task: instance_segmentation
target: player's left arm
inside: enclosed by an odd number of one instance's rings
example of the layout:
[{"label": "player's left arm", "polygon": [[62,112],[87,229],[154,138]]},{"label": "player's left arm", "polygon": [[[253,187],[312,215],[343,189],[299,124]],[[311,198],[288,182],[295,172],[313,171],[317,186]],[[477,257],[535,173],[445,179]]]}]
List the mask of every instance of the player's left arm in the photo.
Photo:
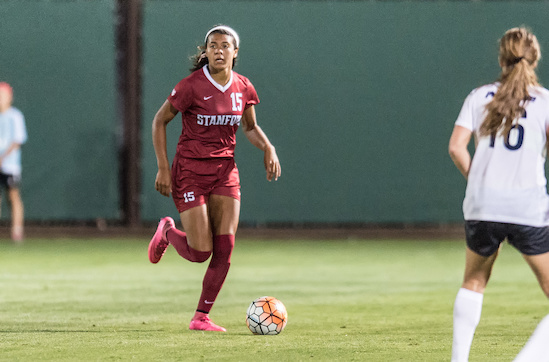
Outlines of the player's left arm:
[{"label": "player's left arm", "polygon": [[2,155],[0,155],[0,165],[1,165],[4,159],[12,152],[20,148],[21,146],[21,144],[15,142],[14,141]]},{"label": "player's left arm", "polygon": [[0,155],[0,166],[3,161],[8,155],[17,150],[21,148],[22,144],[26,143],[27,136],[24,117],[21,112],[17,112],[14,116],[13,121],[14,130],[15,130],[11,143],[4,153]]},{"label": "player's left arm", "polygon": [[455,165],[467,180],[471,164],[471,156],[467,148],[472,136],[472,131],[462,126],[456,125],[452,133],[449,143],[449,153]]},{"label": "player's left arm", "polygon": [[270,181],[274,178],[275,182],[281,175],[281,166],[274,146],[270,142],[266,135],[259,126],[256,119],[255,109],[253,104],[244,111],[242,118],[242,122],[243,130],[248,140],[256,147],[264,151],[264,163],[267,174],[267,180]]}]

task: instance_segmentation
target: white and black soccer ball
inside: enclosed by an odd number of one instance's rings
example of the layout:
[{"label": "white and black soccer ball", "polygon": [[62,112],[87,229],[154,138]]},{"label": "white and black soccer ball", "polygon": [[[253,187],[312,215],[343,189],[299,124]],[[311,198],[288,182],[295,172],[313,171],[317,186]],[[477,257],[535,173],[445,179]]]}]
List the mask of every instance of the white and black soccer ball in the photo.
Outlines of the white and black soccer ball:
[{"label": "white and black soccer ball", "polygon": [[288,317],[284,304],[274,297],[264,296],[253,301],[247,309],[246,323],[251,332],[257,335],[276,335],[282,332],[287,323]]}]

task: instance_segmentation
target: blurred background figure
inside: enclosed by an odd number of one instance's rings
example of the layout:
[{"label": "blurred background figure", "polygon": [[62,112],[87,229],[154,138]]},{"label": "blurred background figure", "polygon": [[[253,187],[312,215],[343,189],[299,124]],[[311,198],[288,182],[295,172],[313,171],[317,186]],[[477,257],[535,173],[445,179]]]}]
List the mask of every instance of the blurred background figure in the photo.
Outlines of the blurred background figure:
[{"label": "blurred background figure", "polygon": [[15,241],[19,242],[23,240],[24,234],[24,209],[20,194],[19,187],[21,180],[21,145],[25,143],[27,135],[24,117],[21,111],[12,106],[13,96],[13,91],[11,86],[5,82],[0,82],[0,182],[7,193],[11,209],[11,238]]}]

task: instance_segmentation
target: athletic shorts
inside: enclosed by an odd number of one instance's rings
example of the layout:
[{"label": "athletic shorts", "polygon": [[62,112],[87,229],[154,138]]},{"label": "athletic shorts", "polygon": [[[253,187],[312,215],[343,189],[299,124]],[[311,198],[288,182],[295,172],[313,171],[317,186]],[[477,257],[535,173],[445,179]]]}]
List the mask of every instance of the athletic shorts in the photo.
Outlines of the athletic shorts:
[{"label": "athletic shorts", "polygon": [[235,162],[233,158],[205,159],[196,159],[180,158],[176,156],[172,165],[172,197],[177,208],[180,213],[187,210],[207,203],[211,194],[226,196],[240,200],[240,184],[239,173]]},{"label": "athletic shorts", "polygon": [[19,188],[21,180],[21,176],[20,175],[16,175],[1,173],[0,171],[0,184],[3,188],[8,189],[15,189]]},{"label": "athletic shorts", "polygon": [[530,255],[537,255],[549,252],[549,227],[537,227],[522,225],[505,223],[481,221],[465,221],[465,228],[467,245],[471,250],[480,255],[487,257],[493,255],[498,249],[501,243],[507,238],[508,242],[523,254]]}]

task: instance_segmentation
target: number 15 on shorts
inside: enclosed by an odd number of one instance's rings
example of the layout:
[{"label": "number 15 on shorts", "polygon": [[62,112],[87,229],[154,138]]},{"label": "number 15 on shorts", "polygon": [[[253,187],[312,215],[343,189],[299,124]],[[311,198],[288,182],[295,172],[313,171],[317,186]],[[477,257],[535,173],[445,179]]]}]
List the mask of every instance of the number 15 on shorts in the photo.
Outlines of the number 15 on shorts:
[{"label": "number 15 on shorts", "polygon": [[186,203],[190,202],[195,201],[195,197],[194,192],[187,192],[183,194],[184,198],[184,202]]}]

